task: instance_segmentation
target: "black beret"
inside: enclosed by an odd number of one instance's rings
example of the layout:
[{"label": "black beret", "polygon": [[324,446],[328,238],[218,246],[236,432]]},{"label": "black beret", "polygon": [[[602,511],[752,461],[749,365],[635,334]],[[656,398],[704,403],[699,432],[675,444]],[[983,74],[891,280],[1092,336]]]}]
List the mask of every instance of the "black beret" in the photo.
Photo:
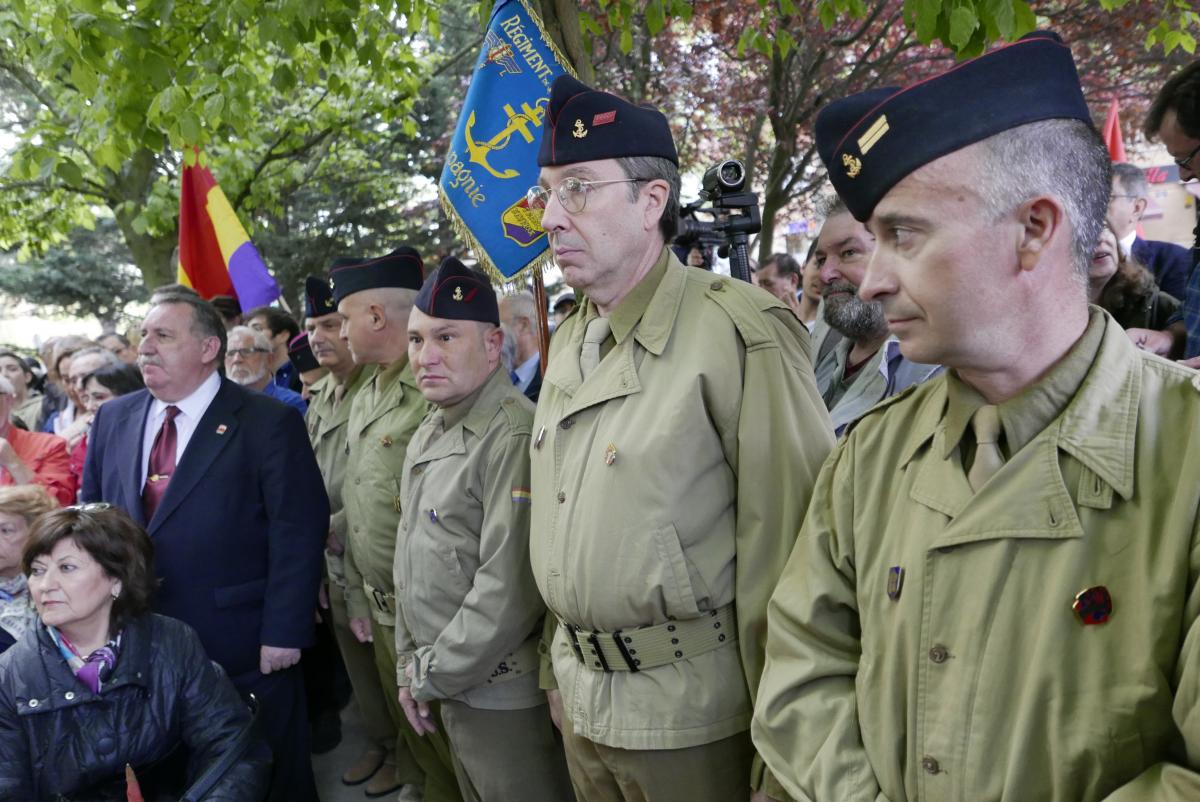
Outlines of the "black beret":
[{"label": "black beret", "polygon": [[678,156],[666,117],[654,107],[634,105],[615,95],[590,88],[571,76],[564,74],[555,79],[551,88],[548,114],[549,124],[544,129],[538,156],[538,166],[556,166],[596,160],[636,156],[652,156],[666,158],[678,166]]},{"label": "black beret", "polygon": [[304,314],[306,318],[318,318],[336,312],[337,308],[329,281],[312,275],[305,278],[305,310]]},{"label": "black beret", "polygon": [[428,315],[436,318],[478,321],[500,325],[497,297],[488,278],[481,273],[467,267],[454,257],[448,257],[426,280],[415,301],[416,308]]},{"label": "black beret", "polygon": [[210,302],[224,318],[232,318],[242,313],[242,309],[239,302],[236,297],[228,295],[216,295],[211,298]]},{"label": "black beret", "polygon": [[424,276],[424,264],[418,252],[409,246],[401,246],[385,256],[373,259],[363,259],[343,257],[335,260],[330,271],[330,281],[335,301],[339,303],[348,296],[360,291],[378,288],[398,288],[420,290]]},{"label": "black beret", "polygon": [[556,312],[560,310],[560,308],[569,304],[573,307],[577,305],[577,298],[574,292],[567,292],[560,295],[553,303],[552,310]]},{"label": "black beret", "polygon": [[288,342],[288,357],[298,373],[302,373],[319,368],[319,363],[311,349],[307,332],[302,332]]},{"label": "black beret", "polygon": [[1045,31],[1031,34],[913,85],[869,90],[830,103],[818,115],[815,126],[818,151],[837,192],[855,218],[865,222],[888,191],[909,174],[928,163],[998,133],[1035,121],[1054,119],[1076,119],[1092,123],[1071,52],[1056,33]]}]

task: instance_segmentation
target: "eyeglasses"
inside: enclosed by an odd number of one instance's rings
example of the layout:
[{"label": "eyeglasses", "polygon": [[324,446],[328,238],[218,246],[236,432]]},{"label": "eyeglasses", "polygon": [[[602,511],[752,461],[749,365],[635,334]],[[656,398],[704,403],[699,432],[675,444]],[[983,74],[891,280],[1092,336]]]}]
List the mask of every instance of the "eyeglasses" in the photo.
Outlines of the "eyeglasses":
[{"label": "eyeglasses", "polygon": [[258,348],[243,348],[239,349],[229,349],[226,351],[227,357],[232,358],[236,356],[248,357],[253,354],[258,353],[270,353],[272,349]]},{"label": "eyeglasses", "polygon": [[1190,164],[1195,157],[1200,153],[1200,145],[1199,145],[1191,151],[1187,156],[1181,159],[1174,159],[1175,164],[1181,169],[1191,170]]},{"label": "eyeglasses", "polygon": [[94,502],[67,506],[63,509],[85,514],[109,510],[114,508],[113,504],[105,502]]},{"label": "eyeglasses", "polygon": [[[586,206],[587,194],[595,187],[609,184],[642,182],[652,180],[648,178],[632,178],[594,181],[587,181],[574,177],[567,177],[559,186],[556,191],[559,202],[569,214],[581,214]],[[526,195],[528,206],[532,209],[545,210],[550,196],[550,190],[539,185],[530,188]]]}]

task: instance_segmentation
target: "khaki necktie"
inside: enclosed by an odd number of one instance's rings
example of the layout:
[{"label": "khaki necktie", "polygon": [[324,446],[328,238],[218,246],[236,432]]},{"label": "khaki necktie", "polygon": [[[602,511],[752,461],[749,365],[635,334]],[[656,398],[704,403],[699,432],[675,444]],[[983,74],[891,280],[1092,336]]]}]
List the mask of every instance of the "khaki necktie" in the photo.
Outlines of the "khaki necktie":
[{"label": "khaki necktie", "polygon": [[1002,430],[998,407],[994,405],[985,405],[978,409],[971,420],[976,442],[976,447],[974,459],[968,473],[968,481],[973,491],[977,492],[1002,466],[1005,460],[998,442]]},{"label": "khaki necktie", "polygon": [[586,327],[580,358],[580,367],[583,380],[587,379],[600,363],[601,357],[601,347],[611,333],[611,326],[608,319],[604,317],[595,317]]}]

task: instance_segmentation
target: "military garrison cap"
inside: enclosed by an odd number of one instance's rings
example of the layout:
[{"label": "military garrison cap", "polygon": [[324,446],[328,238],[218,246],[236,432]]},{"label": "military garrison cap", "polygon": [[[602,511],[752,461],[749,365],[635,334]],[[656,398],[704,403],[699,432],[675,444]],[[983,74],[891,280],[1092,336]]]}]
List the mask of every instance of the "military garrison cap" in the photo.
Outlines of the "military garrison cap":
[{"label": "military garrison cap", "polygon": [[315,318],[336,312],[337,308],[329,281],[310,275],[305,278],[305,310],[304,314],[306,318]]},{"label": "military garrison cap", "polygon": [[467,267],[454,257],[448,257],[428,278],[418,295],[414,306],[427,315],[437,318],[478,321],[499,325],[500,321],[496,294],[487,277],[480,273]]},{"label": "military garrison cap", "polygon": [[1056,33],[1041,30],[905,88],[892,87],[870,90],[829,103],[818,115],[815,126],[818,151],[837,192],[856,219],[866,222],[877,204],[898,182],[925,164],[998,133],[1032,122],[1051,119],[1076,119],[1092,123],[1071,52]]},{"label": "military garrison cap", "polygon": [[288,357],[298,373],[302,373],[319,368],[319,363],[311,349],[307,332],[302,332],[288,342]]},{"label": "military garrison cap", "polygon": [[387,255],[374,259],[340,258],[335,260],[330,271],[332,288],[335,302],[339,303],[348,296],[361,291],[378,288],[398,288],[420,290],[424,276],[424,264],[418,252],[409,246],[401,246]]},{"label": "military garrison cap", "polygon": [[666,117],[654,107],[635,105],[613,94],[593,89],[568,75],[560,75],[552,84],[547,116],[549,123],[544,129],[538,156],[538,166],[556,166],[588,161],[637,156],[662,157],[678,165],[678,156]]}]

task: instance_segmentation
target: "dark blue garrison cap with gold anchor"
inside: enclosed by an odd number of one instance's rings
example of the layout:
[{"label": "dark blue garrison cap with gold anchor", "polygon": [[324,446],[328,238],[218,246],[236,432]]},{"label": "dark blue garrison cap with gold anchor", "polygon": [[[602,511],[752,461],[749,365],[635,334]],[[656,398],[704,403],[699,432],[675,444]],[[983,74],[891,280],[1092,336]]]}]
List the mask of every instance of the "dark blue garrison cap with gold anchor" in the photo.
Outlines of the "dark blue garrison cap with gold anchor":
[{"label": "dark blue garrison cap with gold anchor", "polygon": [[927,163],[1003,131],[1033,122],[1051,119],[1076,119],[1092,123],[1070,48],[1054,33],[1040,30],[911,86],[873,89],[832,102],[819,113],[815,126],[818,151],[836,190],[856,219],[868,221],[877,203],[902,179]]}]

